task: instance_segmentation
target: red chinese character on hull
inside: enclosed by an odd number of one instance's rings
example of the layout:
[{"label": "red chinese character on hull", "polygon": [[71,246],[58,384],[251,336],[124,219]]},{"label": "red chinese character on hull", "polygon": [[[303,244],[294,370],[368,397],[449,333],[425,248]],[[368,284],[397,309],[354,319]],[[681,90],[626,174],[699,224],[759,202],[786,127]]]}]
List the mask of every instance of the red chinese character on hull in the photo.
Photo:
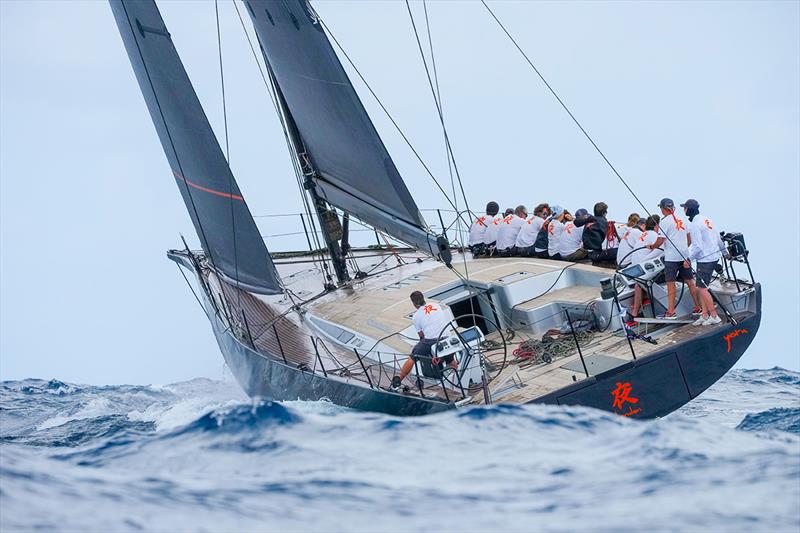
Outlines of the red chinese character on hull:
[{"label": "red chinese character on hull", "polygon": [[[640,399],[630,396],[632,390],[632,386],[629,382],[622,383],[617,381],[616,388],[610,393],[614,396],[613,407],[615,409],[624,409],[626,403],[637,404]],[[618,413],[627,417],[631,416],[642,411],[641,407],[635,409],[628,405],[628,412],[624,413]]]},{"label": "red chinese character on hull", "polygon": [[748,333],[747,329],[737,329],[728,334],[724,336],[724,339],[727,343],[727,352],[730,353],[731,349],[731,340],[736,337],[740,335]]}]

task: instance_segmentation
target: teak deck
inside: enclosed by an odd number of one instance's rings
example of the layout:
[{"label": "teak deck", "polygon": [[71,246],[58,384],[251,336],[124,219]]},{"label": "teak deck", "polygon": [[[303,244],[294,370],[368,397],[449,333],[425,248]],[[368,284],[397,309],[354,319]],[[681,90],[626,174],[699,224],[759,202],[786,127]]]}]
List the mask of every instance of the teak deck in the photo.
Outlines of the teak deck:
[{"label": "teak deck", "polygon": [[[501,284],[506,276],[514,275],[514,281],[563,269],[571,265],[565,262],[533,259],[505,258],[472,260],[455,253],[453,264],[457,274],[443,265],[429,260],[404,264],[354,283],[351,288],[342,288],[323,295],[304,306],[307,312],[382,342],[397,352],[382,354],[382,365],[358,356],[352,351],[322,339],[301,313],[291,312],[292,302],[284,297],[256,297],[242,290],[238,300],[235,288],[223,283],[229,302],[242,302],[232,313],[245,312],[256,349],[273,354],[280,354],[289,364],[302,365],[316,372],[321,365],[331,377],[370,383],[376,387],[386,388],[410,351],[411,343],[397,335],[411,325],[410,316],[414,310],[408,295],[415,290],[427,292],[452,284],[467,276],[471,282]],[[524,403],[586,378],[586,374],[562,367],[580,360],[577,351],[548,364],[512,363],[512,353],[528,336],[522,331],[507,346],[507,365],[491,381],[488,387],[498,402]],[[595,335],[582,349],[585,358],[595,354],[610,356],[626,362],[634,358],[628,341],[622,333],[609,330]],[[532,309],[554,302],[586,303],[600,295],[600,287],[578,285],[551,291],[517,305],[516,309]],[[700,331],[692,325],[649,325],[648,333],[658,337],[658,345],[632,340],[637,357],[688,338]],[[295,294],[317,295],[321,290],[320,276],[309,272],[308,265],[278,264],[278,269]],[[434,380],[427,380],[423,389],[425,396],[444,398],[442,388]],[[499,365],[503,358],[502,350],[486,351],[488,361]],[[414,375],[407,377],[408,394],[419,395]],[[472,388],[470,403],[481,404],[484,400],[481,390]],[[578,263],[570,267],[612,273],[606,269]],[[496,332],[486,337],[491,340],[500,340]],[[450,391],[449,398],[453,401],[455,392]],[[366,271],[373,265],[361,265]]]}]

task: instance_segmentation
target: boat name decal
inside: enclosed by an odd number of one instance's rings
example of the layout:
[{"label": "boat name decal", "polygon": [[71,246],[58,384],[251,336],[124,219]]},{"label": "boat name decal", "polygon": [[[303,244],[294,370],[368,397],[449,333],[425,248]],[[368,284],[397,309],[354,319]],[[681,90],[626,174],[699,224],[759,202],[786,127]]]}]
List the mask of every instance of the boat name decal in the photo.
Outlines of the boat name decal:
[{"label": "boat name decal", "polygon": [[[632,391],[632,385],[628,382],[622,383],[617,381],[616,388],[610,393],[614,396],[613,407],[615,409],[624,409],[625,402],[634,404],[638,403],[639,399],[631,396],[630,395]],[[633,408],[632,406],[628,406],[628,412],[623,413],[617,412],[623,416],[629,417],[642,411],[642,408]]]},{"label": "boat name decal", "polygon": [[724,339],[727,343],[727,352],[730,353],[731,349],[731,340],[736,337],[740,335],[749,333],[747,329],[737,329],[724,336]]}]

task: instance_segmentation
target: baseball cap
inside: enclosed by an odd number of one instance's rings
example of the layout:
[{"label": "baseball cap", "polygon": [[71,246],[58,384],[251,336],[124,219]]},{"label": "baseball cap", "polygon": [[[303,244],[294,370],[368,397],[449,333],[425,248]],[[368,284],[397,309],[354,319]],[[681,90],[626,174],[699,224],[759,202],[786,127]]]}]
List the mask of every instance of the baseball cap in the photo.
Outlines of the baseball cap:
[{"label": "baseball cap", "polygon": [[658,205],[658,207],[666,209],[674,209],[675,204],[674,203],[672,199],[668,198],[663,198]]},{"label": "baseball cap", "polygon": [[646,225],[647,219],[646,217],[643,217],[639,218],[636,224],[637,226],[640,225]]},{"label": "baseball cap", "polygon": [[689,209],[699,209],[699,202],[694,199],[690,199],[683,203],[679,206]]},{"label": "baseball cap", "polygon": [[576,218],[585,217],[583,216],[588,216],[589,213],[587,209],[583,208],[579,208],[581,209],[576,210],[575,215]]},{"label": "baseball cap", "polygon": [[558,205],[554,205],[552,206],[551,207],[551,211],[554,216],[559,216],[563,213],[564,209],[564,208]]}]

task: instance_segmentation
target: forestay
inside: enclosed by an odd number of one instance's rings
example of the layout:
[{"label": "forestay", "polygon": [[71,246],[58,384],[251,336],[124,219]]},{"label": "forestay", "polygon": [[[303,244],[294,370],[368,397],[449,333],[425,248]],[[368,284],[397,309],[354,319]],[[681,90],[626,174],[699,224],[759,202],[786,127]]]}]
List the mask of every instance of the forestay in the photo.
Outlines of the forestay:
[{"label": "forestay", "polygon": [[439,239],[429,231],[416,204],[394,164],[333,49],[316,15],[305,0],[246,0],[247,5],[267,63],[279,88],[287,115],[299,135],[302,146],[298,147],[307,157],[313,170],[313,183],[319,195],[331,204],[351,213],[374,227],[435,256],[442,255],[449,261],[449,249],[443,239]]},{"label": "forestay", "polygon": [[276,294],[282,291],[275,267],[193,88],[157,7],[153,1],[110,0],[111,7],[141,90],[173,173],[203,247],[216,269],[245,289],[264,294]]}]

